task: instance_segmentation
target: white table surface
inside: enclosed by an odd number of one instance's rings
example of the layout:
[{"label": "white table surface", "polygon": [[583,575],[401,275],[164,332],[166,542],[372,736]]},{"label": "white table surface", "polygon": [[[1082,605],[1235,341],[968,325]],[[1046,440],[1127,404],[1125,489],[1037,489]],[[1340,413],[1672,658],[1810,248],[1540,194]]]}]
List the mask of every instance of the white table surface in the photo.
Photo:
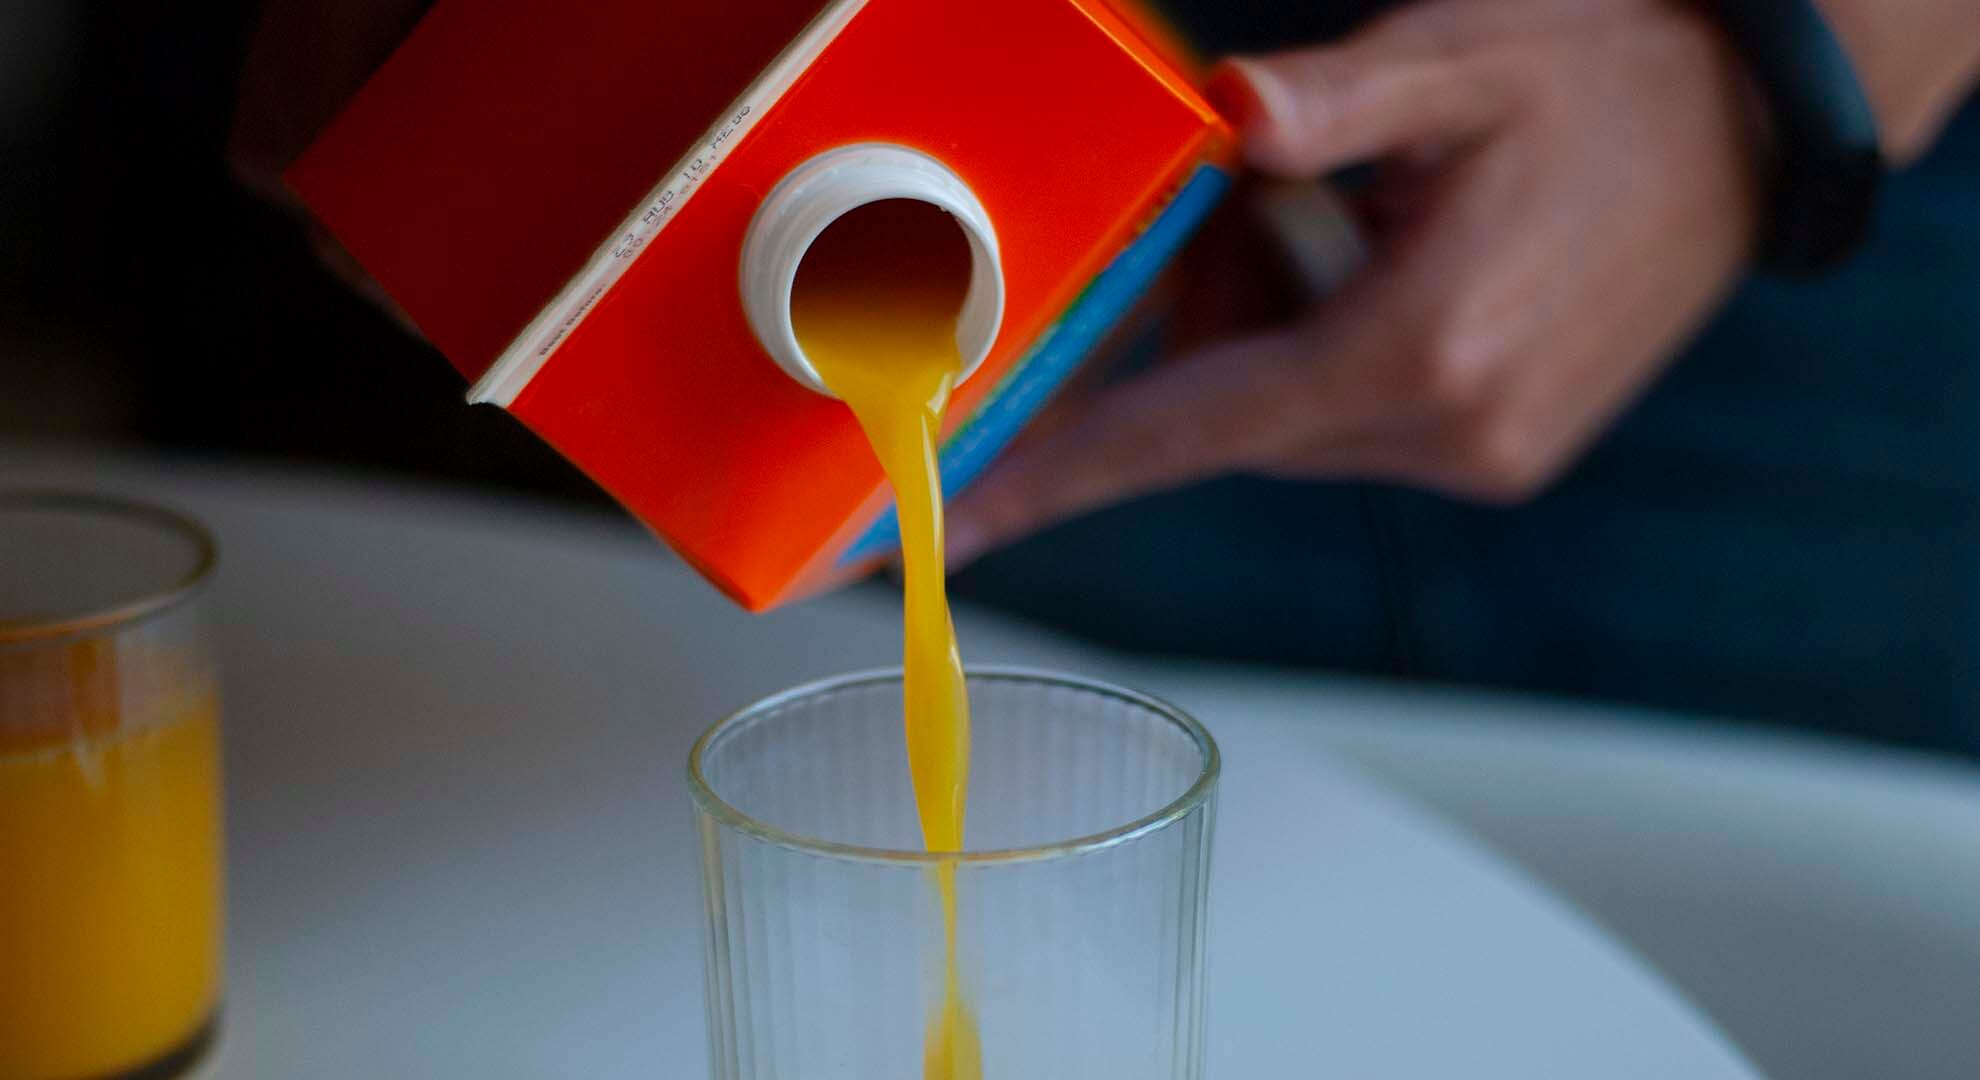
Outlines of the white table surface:
[{"label": "white table surface", "polygon": [[[227,709],[231,913],[228,1022],[220,1078],[703,1076],[700,898],[682,767],[692,737],[726,711],[801,679],[889,662],[897,653],[898,609],[884,590],[857,590],[766,617],[744,616],[623,521],[548,511],[539,504],[283,471],[13,453],[0,458],[0,484],[63,482],[169,500],[208,519],[223,543],[219,604]],[[1212,896],[1211,1077],[1730,1080],[1758,1075],[1704,1016],[1618,940],[1513,865],[1337,762],[1315,720],[1358,707],[1354,690],[1307,682],[1295,693],[1212,672],[1145,666],[967,611],[958,626],[969,660],[1030,663],[1115,679],[1174,697],[1207,721],[1226,753]],[[1432,696],[1413,708],[1427,722],[1450,718],[1451,704]]]},{"label": "white table surface", "polygon": [[[1768,1075],[1799,1080],[1973,1080],[1980,1075],[1980,768],[1970,762],[1831,739],[1621,710],[1594,711],[1519,700],[1472,700],[1439,716],[1426,715],[1421,694],[1362,686],[1350,721],[1326,723],[1328,749],[1452,820],[1565,895],[1650,959],[1715,1019]],[[1231,681],[1202,689],[1237,708],[1270,708],[1296,689]]]}]

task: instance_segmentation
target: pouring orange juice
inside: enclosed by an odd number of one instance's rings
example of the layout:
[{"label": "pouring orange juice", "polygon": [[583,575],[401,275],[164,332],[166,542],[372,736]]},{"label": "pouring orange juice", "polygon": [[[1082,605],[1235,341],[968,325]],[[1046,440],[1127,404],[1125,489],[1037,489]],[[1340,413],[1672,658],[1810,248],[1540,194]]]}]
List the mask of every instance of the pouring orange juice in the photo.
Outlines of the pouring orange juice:
[{"label": "pouring orange juice", "polygon": [[[957,322],[970,281],[971,253],[965,237],[945,211],[929,203],[894,198],[857,207],[828,226],[806,251],[791,290],[790,316],[797,341],[825,385],[854,411],[895,491],[904,569],[904,723],[911,776],[925,845],[932,852],[962,851],[969,768],[969,715],[965,681],[945,593],[941,479],[936,452],[943,416],[964,362],[957,342]],[[931,1023],[924,1054],[924,1080],[977,1080],[981,1072],[978,1034],[962,990],[956,950],[956,886],[953,862],[936,867],[944,925],[943,996]]]},{"label": "pouring orange juice", "polygon": [[[967,697],[943,588],[942,495],[987,466],[1136,299],[1228,188],[1236,137],[1196,88],[1192,63],[1136,0],[763,0],[742,19],[719,3],[523,0],[497,5],[439,4],[286,175],[302,200],[470,382],[469,400],[500,405],[576,464],[714,585],[751,611],[773,607],[855,579],[898,549],[905,565],[905,740],[923,843],[932,853],[963,851],[970,741]],[[957,955],[958,893],[954,863],[935,865],[942,924],[941,983],[925,1029],[925,1080],[976,1080],[982,1072],[978,1033]]]}]

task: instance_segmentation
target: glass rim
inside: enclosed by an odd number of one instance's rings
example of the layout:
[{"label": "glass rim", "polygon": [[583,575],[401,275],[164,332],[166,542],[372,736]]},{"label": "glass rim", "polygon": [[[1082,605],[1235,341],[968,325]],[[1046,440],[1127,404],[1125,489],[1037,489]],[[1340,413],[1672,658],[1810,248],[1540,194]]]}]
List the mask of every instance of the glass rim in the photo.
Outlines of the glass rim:
[{"label": "glass rim", "polygon": [[136,520],[165,528],[192,542],[196,554],[192,569],[161,586],[124,601],[50,619],[0,620],[0,647],[49,644],[118,631],[159,616],[206,591],[218,562],[218,543],[209,529],[193,516],[159,504],[118,495],[66,488],[23,488],[0,488],[0,518],[13,511],[36,509],[70,511],[111,519]]},{"label": "glass rim", "polygon": [[723,732],[793,704],[830,693],[902,682],[901,667],[869,669],[813,680],[767,696],[720,719],[698,738],[688,756],[687,774],[690,792],[697,806],[720,824],[779,847],[838,860],[910,866],[991,865],[1035,862],[1081,855],[1127,843],[1180,820],[1210,801],[1221,772],[1221,751],[1208,730],[1185,711],[1151,695],[1092,678],[1017,665],[969,666],[965,679],[1042,685],[1100,695],[1140,708],[1182,730],[1196,744],[1202,763],[1192,783],[1180,795],[1151,813],[1104,830],[1051,843],[1012,848],[949,852],[874,847],[809,837],[772,826],[740,810],[716,793],[701,770],[703,754]]}]

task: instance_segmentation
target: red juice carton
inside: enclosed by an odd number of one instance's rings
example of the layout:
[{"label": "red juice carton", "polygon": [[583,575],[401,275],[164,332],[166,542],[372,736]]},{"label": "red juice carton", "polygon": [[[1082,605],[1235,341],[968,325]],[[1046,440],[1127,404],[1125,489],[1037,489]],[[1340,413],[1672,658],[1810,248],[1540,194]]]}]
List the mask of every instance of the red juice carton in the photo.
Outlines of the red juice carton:
[{"label": "red juice carton", "polygon": [[840,214],[878,198],[919,198],[947,209],[971,241],[972,275],[958,334],[969,367],[952,403],[940,453],[945,489],[953,494],[983,470],[1135,300],[1229,186],[1235,135],[1199,93],[1191,62],[1158,21],[1122,0],[755,0],[742,4],[608,0],[442,0],[286,175],[293,189],[471,384],[470,400],[501,405],[568,458],[719,588],[755,611],[843,582],[894,550],[897,532],[883,476],[848,409],[823,394],[788,331],[789,280],[811,239]]}]

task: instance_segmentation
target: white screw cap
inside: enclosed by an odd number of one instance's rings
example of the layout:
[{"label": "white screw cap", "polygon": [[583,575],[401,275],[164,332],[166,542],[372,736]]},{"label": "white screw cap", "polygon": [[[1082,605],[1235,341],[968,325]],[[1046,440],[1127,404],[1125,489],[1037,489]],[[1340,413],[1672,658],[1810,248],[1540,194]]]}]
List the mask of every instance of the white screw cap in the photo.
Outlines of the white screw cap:
[{"label": "white screw cap", "polygon": [[796,340],[790,316],[791,293],[799,266],[814,241],[834,221],[860,206],[892,199],[915,199],[947,210],[968,239],[972,260],[971,276],[958,321],[957,341],[963,361],[962,380],[967,380],[985,360],[999,332],[1005,301],[1005,281],[995,232],[985,208],[959,176],[932,156],[904,146],[876,143],[844,146],[816,156],[789,172],[761,203],[747,231],[740,261],[740,292],[750,325],[768,353],[787,374],[816,392],[831,395]]}]

